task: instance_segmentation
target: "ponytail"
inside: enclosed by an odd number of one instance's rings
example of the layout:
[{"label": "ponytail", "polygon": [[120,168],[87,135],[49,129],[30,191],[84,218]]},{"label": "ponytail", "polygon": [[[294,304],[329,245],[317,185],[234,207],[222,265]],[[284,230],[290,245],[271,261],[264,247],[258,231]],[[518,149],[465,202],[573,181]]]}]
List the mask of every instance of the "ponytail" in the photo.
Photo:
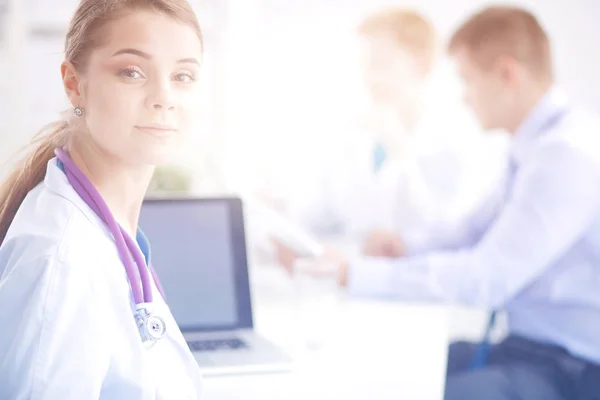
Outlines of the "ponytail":
[{"label": "ponytail", "polygon": [[29,152],[19,161],[14,169],[0,186],[0,245],[2,244],[19,208],[27,194],[34,188],[43,181],[45,175],[47,162],[54,157],[55,148],[65,146],[68,138],[69,124],[67,119],[47,125],[38,134],[34,136],[31,142],[24,150]]}]

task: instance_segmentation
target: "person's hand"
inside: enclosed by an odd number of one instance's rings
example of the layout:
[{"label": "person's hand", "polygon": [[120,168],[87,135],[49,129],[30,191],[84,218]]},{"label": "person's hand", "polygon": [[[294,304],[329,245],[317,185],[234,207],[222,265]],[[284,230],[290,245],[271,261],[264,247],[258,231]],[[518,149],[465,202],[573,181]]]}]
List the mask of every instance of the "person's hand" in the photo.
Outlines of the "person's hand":
[{"label": "person's hand", "polygon": [[303,264],[301,273],[310,275],[316,278],[335,278],[339,286],[344,287],[347,285],[348,275],[348,269],[349,261],[346,255],[337,249],[332,247],[325,247],[323,254],[319,257],[315,259],[300,260]]},{"label": "person's hand", "polygon": [[284,244],[273,238],[271,241],[275,249],[275,254],[277,262],[287,271],[289,275],[292,275],[294,267],[294,264],[299,257],[299,255],[293,250]]},{"label": "person's hand", "polygon": [[[335,274],[339,285],[346,286],[347,282],[348,259],[342,252],[332,247],[325,247],[323,254],[319,257],[313,260],[308,259],[304,260],[304,273],[313,274],[315,277]],[[294,273],[294,267],[300,256],[291,249],[280,242],[276,240],[272,240],[275,250],[278,263],[283,266],[291,277]]]},{"label": "person's hand", "polygon": [[364,255],[368,256],[377,257],[398,258],[405,255],[405,246],[403,240],[397,235],[392,232],[384,230],[375,230],[368,235],[364,241],[362,251]]},{"label": "person's hand", "polygon": [[347,256],[346,256],[340,251],[335,248],[331,247],[326,247],[323,255],[321,257],[319,261],[327,265],[334,265],[334,273],[336,274],[338,285],[342,287],[346,287],[348,279],[348,269],[349,261]]}]

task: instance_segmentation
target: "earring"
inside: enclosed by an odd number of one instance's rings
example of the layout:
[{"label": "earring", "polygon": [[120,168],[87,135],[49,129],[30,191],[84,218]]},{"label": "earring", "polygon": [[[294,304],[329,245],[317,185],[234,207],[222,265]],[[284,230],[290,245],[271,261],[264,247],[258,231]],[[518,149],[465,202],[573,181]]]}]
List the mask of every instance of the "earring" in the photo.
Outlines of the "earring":
[{"label": "earring", "polygon": [[84,112],[82,108],[78,106],[74,108],[74,114],[79,117],[81,117],[82,116]]}]

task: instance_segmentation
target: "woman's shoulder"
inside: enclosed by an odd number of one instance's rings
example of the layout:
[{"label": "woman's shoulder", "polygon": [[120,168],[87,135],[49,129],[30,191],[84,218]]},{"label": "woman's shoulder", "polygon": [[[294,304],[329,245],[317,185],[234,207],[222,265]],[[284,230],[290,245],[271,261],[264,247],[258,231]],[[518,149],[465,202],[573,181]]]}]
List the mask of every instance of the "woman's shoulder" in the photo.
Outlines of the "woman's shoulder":
[{"label": "woman's shoulder", "polygon": [[0,304],[14,304],[19,306],[0,307],[0,319],[8,325],[0,333],[0,351],[10,363],[0,363],[0,397],[14,393],[44,392],[57,394],[60,390],[60,375],[76,374],[83,368],[87,368],[84,379],[77,379],[78,390],[94,391],[101,386],[109,365],[111,353],[106,338],[110,333],[102,326],[112,314],[105,297],[97,294],[108,293],[110,281],[98,279],[102,268],[96,268],[101,261],[90,242],[95,240],[93,226],[79,208],[40,184],[28,194],[14,220],[6,239],[0,248],[0,281]]},{"label": "woman's shoulder", "polygon": [[65,264],[78,263],[83,260],[87,260],[86,264],[96,259],[97,254],[102,252],[103,247],[112,248],[109,240],[102,230],[76,205],[70,200],[47,188],[44,184],[40,184],[27,195],[17,213],[0,248],[0,270],[13,268],[18,264],[33,264],[42,259],[50,260],[54,259]]}]

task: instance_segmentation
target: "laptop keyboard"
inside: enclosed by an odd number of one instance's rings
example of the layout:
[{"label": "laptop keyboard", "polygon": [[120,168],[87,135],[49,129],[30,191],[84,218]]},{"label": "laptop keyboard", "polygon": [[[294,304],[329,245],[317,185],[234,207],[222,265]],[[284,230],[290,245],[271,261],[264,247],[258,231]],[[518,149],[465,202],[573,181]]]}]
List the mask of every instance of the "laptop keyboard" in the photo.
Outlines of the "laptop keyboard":
[{"label": "laptop keyboard", "polygon": [[235,338],[233,339],[220,339],[189,341],[187,343],[189,347],[192,351],[201,352],[207,352],[221,350],[234,350],[247,349],[248,345],[240,339]]}]

